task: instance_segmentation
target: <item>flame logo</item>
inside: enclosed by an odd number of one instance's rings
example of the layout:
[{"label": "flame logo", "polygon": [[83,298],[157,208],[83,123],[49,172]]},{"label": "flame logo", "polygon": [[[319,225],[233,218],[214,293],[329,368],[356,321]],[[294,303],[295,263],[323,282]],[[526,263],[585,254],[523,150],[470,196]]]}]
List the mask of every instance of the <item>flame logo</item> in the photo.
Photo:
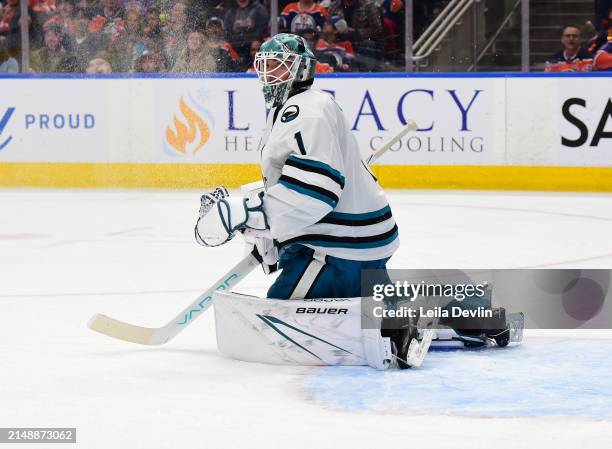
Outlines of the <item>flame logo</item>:
[{"label": "flame logo", "polygon": [[200,116],[191,108],[187,104],[181,96],[179,104],[179,109],[186,120],[187,124],[179,120],[175,114],[173,117],[173,123],[176,131],[172,130],[170,126],[166,126],[166,140],[171,147],[182,154],[187,154],[187,146],[194,142],[199,130],[199,141],[191,152],[192,155],[202,148],[209,139],[210,135],[210,128],[201,116]]}]

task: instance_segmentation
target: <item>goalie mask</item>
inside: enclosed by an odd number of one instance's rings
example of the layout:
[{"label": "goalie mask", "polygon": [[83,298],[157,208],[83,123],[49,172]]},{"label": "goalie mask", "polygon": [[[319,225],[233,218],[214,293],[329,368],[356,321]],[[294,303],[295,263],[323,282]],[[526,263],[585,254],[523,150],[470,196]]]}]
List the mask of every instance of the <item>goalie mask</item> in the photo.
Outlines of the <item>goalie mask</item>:
[{"label": "goalie mask", "polygon": [[274,36],[265,42],[255,56],[254,66],[261,84],[267,108],[282,106],[292,92],[310,86],[313,81],[313,77],[316,61],[314,55],[303,38],[297,35],[281,33]]}]

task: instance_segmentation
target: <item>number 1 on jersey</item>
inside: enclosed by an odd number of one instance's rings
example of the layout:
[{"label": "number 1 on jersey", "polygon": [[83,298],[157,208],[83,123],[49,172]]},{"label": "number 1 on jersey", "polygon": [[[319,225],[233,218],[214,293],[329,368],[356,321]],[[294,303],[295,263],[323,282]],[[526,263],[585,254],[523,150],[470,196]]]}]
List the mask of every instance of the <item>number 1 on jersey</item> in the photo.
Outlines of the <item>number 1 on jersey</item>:
[{"label": "number 1 on jersey", "polygon": [[295,133],[294,137],[298,145],[299,150],[302,155],[306,155],[306,152],[301,134],[301,132],[297,131],[299,132]]}]

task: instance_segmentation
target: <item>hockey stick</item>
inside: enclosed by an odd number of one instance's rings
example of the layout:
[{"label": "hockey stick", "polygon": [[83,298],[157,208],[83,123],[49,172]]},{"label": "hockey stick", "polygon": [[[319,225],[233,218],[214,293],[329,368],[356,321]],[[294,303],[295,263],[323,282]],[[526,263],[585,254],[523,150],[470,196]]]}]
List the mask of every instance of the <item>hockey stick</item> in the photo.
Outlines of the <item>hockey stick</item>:
[{"label": "hockey stick", "polygon": [[233,287],[260,264],[260,260],[254,253],[250,253],[223,276],[166,325],[158,328],[151,328],[134,325],[117,320],[102,314],[96,314],[89,320],[88,327],[93,330],[114,338],[126,341],[147,345],[162,345],[174,337],[186,327],[204,311],[208,309],[212,303],[213,295],[216,291],[228,290]]},{"label": "hockey stick", "polygon": [[[214,292],[221,290],[228,290],[234,287],[260,264],[261,260],[257,252],[252,252],[239,262],[208,289],[190,304],[173,319],[164,326],[156,328],[142,327],[117,320],[102,314],[95,314],[88,323],[88,328],[111,337],[122,340],[147,345],[161,345],[172,339],[211,306]],[[366,162],[369,166],[404,136],[409,132],[417,129],[416,122],[410,121],[400,131],[389,139],[385,144],[375,151],[367,158]]]},{"label": "hockey stick", "polygon": [[369,166],[370,166],[396,143],[409,132],[417,129],[418,128],[417,124],[413,120],[409,120],[405,126],[395,135],[391,137],[388,141],[379,148],[372,153],[364,162]]}]

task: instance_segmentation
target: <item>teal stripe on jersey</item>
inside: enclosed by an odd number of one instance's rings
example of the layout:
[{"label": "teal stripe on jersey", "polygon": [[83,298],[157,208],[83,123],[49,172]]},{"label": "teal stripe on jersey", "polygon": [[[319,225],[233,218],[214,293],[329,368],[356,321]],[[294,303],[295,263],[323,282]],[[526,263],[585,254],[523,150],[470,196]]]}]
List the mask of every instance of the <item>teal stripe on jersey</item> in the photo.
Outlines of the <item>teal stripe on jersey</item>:
[{"label": "teal stripe on jersey", "polygon": [[335,219],[356,221],[377,218],[386,214],[390,212],[391,210],[389,205],[386,206],[376,211],[364,213],[353,213],[331,212],[325,216],[327,218],[331,218]]},{"label": "teal stripe on jersey", "polygon": [[296,157],[297,156],[290,155],[287,159],[289,161],[293,161],[297,165],[301,165],[318,169],[321,169],[327,172],[335,178],[343,188],[345,183],[345,178],[340,172],[329,165],[320,161]]},{"label": "teal stripe on jersey", "polygon": [[[354,242],[332,241],[301,239],[298,237],[290,239],[291,244],[297,243],[302,244],[306,244],[315,246],[339,248],[358,249],[365,249],[382,247],[392,243],[396,238],[397,240],[399,234],[397,229],[392,235],[384,239],[368,242]],[[285,246],[289,242],[281,242],[281,247]]]},{"label": "teal stripe on jersey", "polygon": [[324,202],[329,205],[333,208],[337,205],[337,202],[326,196],[312,190],[299,186],[293,184],[285,181],[281,179],[278,183],[289,189],[297,192],[304,195],[309,196],[318,200]]}]

